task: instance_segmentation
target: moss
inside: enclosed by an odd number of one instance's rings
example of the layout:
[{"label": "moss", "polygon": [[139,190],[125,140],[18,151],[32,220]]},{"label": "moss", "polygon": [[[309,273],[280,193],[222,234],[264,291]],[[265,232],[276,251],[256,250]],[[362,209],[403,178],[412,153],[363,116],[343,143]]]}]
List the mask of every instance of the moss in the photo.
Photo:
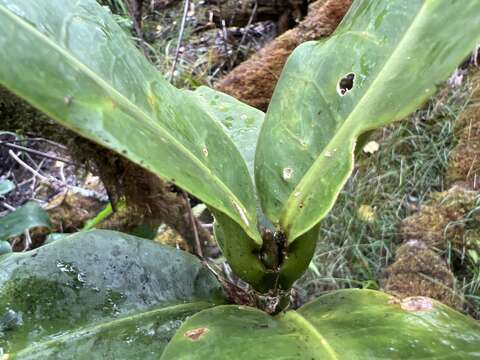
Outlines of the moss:
[{"label": "moss", "polygon": [[[457,244],[462,243],[466,228],[466,217],[477,205],[479,193],[459,186],[456,186],[445,192],[434,193],[431,200],[421,207],[420,211],[404,219],[401,224],[400,231],[400,236],[403,241],[407,241],[412,239],[419,240],[427,244],[427,246],[439,249],[444,250],[453,243]],[[469,226],[475,226],[475,223],[469,223]]]},{"label": "moss", "polygon": [[70,191],[66,193],[61,193],[57,195],[50,201],[46,210],[54,227],[51,231],[56,232],[75,232],[81,229],[88,220],[96,216],[103,206],[101,202],[94,198],[80,195]]},{"label": "moss", "polygon": [[168,245],[173,247],[177,247],[187,251],[192,252],[193,250],[191,246],[187,243],[185,241],[179,234],[170,227],[162,226],[158,234],[154,240],[159,243],[163,245]]},{"label": "moss", "polygon": [[450,184],[461,182],[473,189],[480,189],[480,70],[471,75],[469,82],[471,89],[471,94],[470,103],[466,109],[460,116],[456,124],[456,134],[459,142],[450,157],[449,165],[446,176],[447,180]]},{"label": "moss", "polygon": [[384,289],[385,291],[402,299],[411,296],[426,296],[440,301],[450,306],[461,309],[463,302],[462,295],[455,289],[455,277],[445,262],[422,241],[415,240],[411,240],[402,245],[397,251],[394,263],[385,270]]}]

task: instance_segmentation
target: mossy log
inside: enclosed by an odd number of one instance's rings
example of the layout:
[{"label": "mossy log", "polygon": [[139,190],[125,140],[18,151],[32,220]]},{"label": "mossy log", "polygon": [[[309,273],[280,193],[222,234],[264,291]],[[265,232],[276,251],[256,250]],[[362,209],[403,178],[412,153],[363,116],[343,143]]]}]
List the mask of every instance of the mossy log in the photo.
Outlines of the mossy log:
[{"label": "mossy log", "polygon": [[296,27],[284,33],[248,60],[238,66],[216,84],[216,89],[231,95],[252,106],[266,111],[274,89],[287,58],[296,47],[306,41],[320,39],[331,35],[345,15],[353,0],[319,0],[312,5],[306,18]]},{"label": "mossy log", "polygon": [[452,272],[444,261],[423,242],[418,240],[410,240],[397,249],[395,262],[385,270],[384,290],[387,292],[401,299],[413,296],[426,296],[440,301],[450,306],[462,309],[463,301],[462,293],[457,291],[455,287],[455,278]]}]

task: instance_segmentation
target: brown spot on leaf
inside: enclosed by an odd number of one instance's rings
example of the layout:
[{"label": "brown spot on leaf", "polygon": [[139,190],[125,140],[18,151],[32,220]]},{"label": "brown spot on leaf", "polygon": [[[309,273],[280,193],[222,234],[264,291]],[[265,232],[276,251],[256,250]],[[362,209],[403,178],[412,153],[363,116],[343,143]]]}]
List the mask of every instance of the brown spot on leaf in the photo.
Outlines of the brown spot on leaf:
[{"label": "brown spot on leaf", "polygon": [[184,336],[185,336],[188,338],[193,341],[197,341],[205,334],[209,331],[209,329],[204,327],[200,327],[202,328],[193,329],[186,332],[185,332]]},{"label": "brown spot on leaf", "polygon": [[413,297],[406,298],[400,302],[401,309],[410,312],[429,311],[433,310],[433,303],[432,299],[426,297],[420,296],[417,296]]}]

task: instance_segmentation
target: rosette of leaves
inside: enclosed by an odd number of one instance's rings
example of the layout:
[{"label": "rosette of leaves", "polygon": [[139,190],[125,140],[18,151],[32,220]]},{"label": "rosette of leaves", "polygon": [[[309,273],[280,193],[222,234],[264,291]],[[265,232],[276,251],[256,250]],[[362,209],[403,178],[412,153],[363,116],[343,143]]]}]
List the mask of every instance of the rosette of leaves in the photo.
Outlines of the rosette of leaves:
[{"label": "rosette of leaves", "polygon": [[[216,218],[215,237],[234,272],[258,291],[272,297],[288,289],[309,265],[317,239],[318,222],[327,214],[352,169],[357,139],[369,131],[404,117],[422,104],[478,42],[477,26],[480,21],[480,3],[475,0],[458,1],[446,0],[357,0],[334,35],[325,42],[308,42],[297,48],[288,60],[266,115],[212,89],[180,90],[170,85],[137,50],[106,9],[92,0],[27,2],[20,0],[0,0],[0,83],[66,127],[114,151],[197,197],[207,205]],[[479,358],[480,329],[476,322],[427,298],[414,298],[402,302],[378,292],[351,290],[330,294],[296,311],[286,311],[273,317],[260,310],[233,305],[215,306],[224,301],[213,278],[193,256],[125,235],[93,231],[58,240],[31,253],[4,255],[0,260],[0,307],[3,357],[11,358],[136,358],[193,359],[212,358],[262,359],[439,358]]]}]

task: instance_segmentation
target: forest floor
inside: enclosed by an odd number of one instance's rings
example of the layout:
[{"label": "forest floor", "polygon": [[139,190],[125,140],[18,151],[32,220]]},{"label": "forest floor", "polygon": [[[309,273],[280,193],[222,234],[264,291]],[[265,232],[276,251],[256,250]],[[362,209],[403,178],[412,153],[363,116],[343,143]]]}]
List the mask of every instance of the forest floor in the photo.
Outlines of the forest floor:
[{"label": "forest floor", "polygon": [[[405,295],[414,290],[390,283],[402,267],[395,267],[397,248],[412,240],[424,242],[445,267],[441,270],[452,274],[453,283],[446,284],[434,273],[422,273],[425,279],[435,285],[441,284],[451,296],[446,302],[480,319],[480,184],[480,148],[468,145],[480,135],[480,117],[469,115],[467,123],[463,114],[480,102],[471,102],[475,86],[480,86],[478,72],[473,64],[454,83],[445,84],[434,98],[409,118],[379,130],[372,137],[371,147],[359,154],[355,170],[330,214],[322,222],[318,248],[308,271],[296,284],[299,301],[304,302],[330,290],[348,287],[379,289],[389,287]],[[284,13],[280,12],[259,21],[253,16],[241,20],[224,19],[216,3],[196,0],[191,2],[182,41],[176,53],[183,10],[182,1],[154,10],[149,8],[144,12],[142,34],[135,34],[140,47],[151,61],[178,87],[194,88],[200,85],[213,85],[236,66],[278,36],[279,30],[295,25],[291,14],[286,27]],[[79,221],[62,224],[60,231],[74,231],[81,228],[105,206],[107,197],[102,185],[82,168],[69,166],[68,152],[59,145],[31,140],[23,145],[51,156],[30,159],[45,176],[56,178],[56,186],[47,185],[8,157],[8,149],[0,146],[0,161],[3,157],[0,179],[10,179],[16,183],[17,189],[0,199],[0,217],[33,198],[43,205],[60,209],[55,218],[72,218]],[[128,33],[132,29],[133,21],[123,0],[103,0],[116,14],[119,23]],[[94,200],[83,202],[71,198],[71,205],[58,207],[52,199],[60,197],[65,203],[67,187],[81,188],[95,193]],[[65,215],[64,208],[71,208],[71,215]],[[54,157],[68,157],[59,162]],[[0,134],[6,141],[9,134]],[[285,9],[292,14],[294,9]]]}]

